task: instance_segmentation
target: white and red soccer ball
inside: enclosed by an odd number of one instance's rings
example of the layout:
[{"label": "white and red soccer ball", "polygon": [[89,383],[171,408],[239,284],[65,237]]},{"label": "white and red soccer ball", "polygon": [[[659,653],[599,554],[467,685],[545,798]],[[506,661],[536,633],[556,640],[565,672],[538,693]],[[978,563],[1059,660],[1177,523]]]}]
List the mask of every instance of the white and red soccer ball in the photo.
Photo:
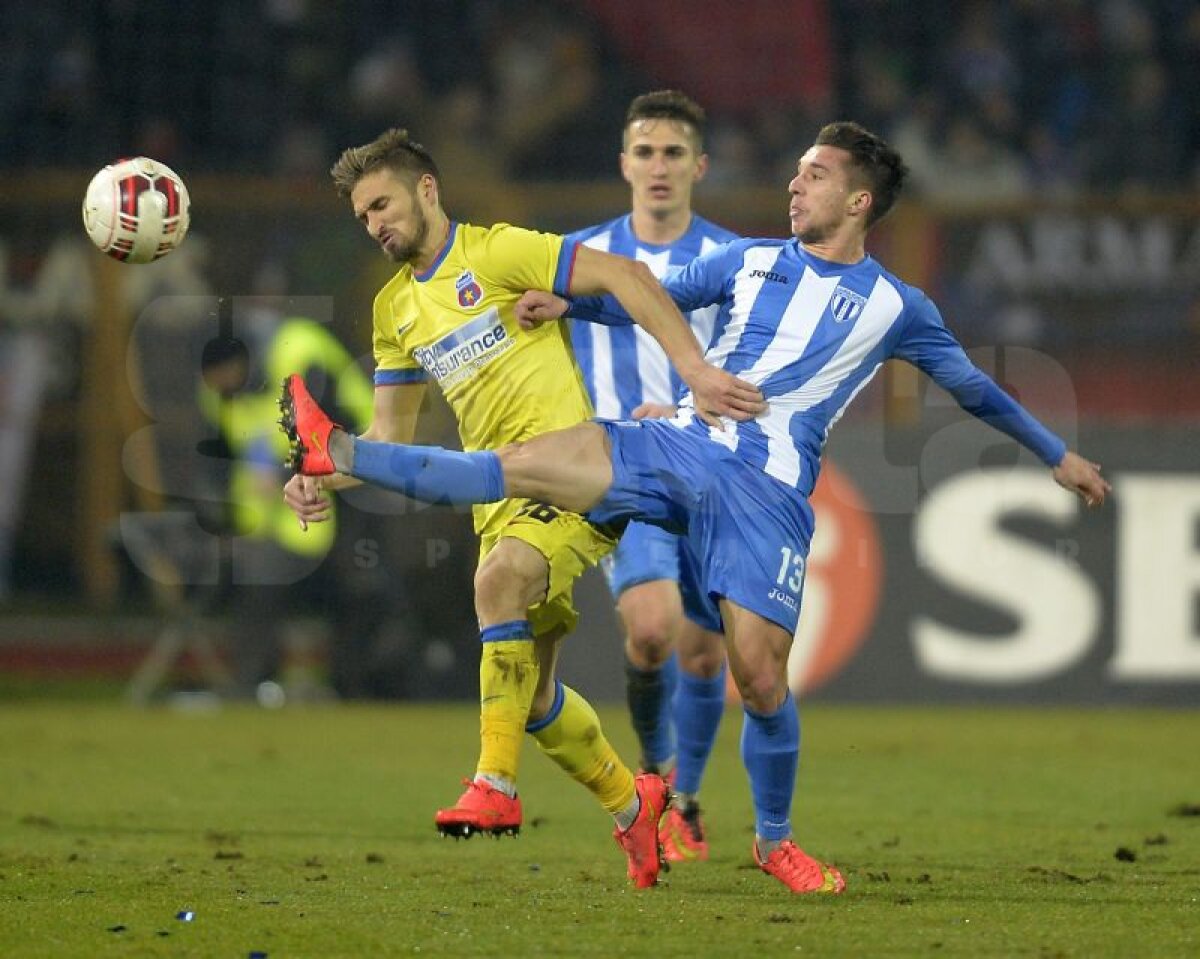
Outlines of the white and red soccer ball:
[{"label": "white and red soccer ball", "polygon": [[97,248],[108,255],[124,262],[145,263],[158,259],[178,247],[186,235],[190,222],[190,202],[187,189],[180,177],[162,162],[141,156],[114,162],[97,172],[88,186],[83,203],[83,222],[90,239]]}]

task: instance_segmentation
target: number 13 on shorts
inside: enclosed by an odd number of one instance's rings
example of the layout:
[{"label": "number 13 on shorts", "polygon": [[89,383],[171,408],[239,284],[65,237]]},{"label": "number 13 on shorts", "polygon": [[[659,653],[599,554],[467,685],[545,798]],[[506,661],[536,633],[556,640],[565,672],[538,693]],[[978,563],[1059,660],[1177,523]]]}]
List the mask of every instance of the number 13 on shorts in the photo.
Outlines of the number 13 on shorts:
[{"label": "number 13 on shorts", "polygon": [[780,564],[775,585],[786,588],[799,600],[806,568],[805,557],[800,551],[784,545],[780,549]]}]

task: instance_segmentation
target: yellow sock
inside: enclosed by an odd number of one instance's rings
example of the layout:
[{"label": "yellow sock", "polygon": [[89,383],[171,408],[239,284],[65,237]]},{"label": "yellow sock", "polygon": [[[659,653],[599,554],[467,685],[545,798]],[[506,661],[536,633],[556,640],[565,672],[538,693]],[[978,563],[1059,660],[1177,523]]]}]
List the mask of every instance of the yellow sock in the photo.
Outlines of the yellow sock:
[{"label": "yellow sock", "polygon": [[563,695],[561,709],[544,725],[536,724],[530,731],[542,751],[574,779],[594,794],[605,809],[613,815],[626,809],[635,801],[634,775],[621,760],[603,734],[598,717],[591,705],[572,689],[560,684]]},{"label": "yellow sock", "polygon": [[480,666],[480,730],[481,746],[477,772],[503,778],[516,783],[519,754],[530,709],[538,682],[539,665],[532,637],[483,642]]}]

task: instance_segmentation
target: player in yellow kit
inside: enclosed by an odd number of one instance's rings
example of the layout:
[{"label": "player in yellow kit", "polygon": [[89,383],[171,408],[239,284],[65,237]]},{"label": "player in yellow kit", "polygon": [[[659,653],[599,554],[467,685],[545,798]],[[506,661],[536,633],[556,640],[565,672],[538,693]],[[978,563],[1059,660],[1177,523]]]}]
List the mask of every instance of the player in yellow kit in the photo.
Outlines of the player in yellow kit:
[{"label": "player in yellow kit", "polygon": [[[592,411],[562,327],[553,323],[532,334],[520,331],[512,308],[527,288],[576,295],[611,293],[661,342],[682,376],[714,414],[744,415],[755,403],[745,384],[705,363],[690,329],[645,265],[542,234],[502,224],[486,229],[452,221],[442,208],[435,161],[403,131],[391,129],[369,144],[345,151],[331,172],[340,194],[350,199],[356,216],[400,269],[378,294],[374,307],[375,399],[366,438],[410,444],[427,381],[437,381],[456,415],[465,451],[492,448],[585,420]],[[577,621],[570,594],[574,578],[613,547],[613,536],[574,514],[526,499],[477,507],[474,516],[482,547],[474,585],[482,645],[480,669],[481,747],[475,775],[455,805],[437,812],[436,824],[445,835],[517,832],[522,820],[516,785],[521,736],[528,730],[548,756],[591,791],[616,820],[615,837],[627,855],[629,876],[640,886],[653,885],[658,873],[657,827],[667,799],[667,787],[657,775],[633,776],[603,735],[593,708],[554,676],[558,644]],[[340,474],[320,480],[296,475],[285,486],[284,497],[303,524],[324,519],[325,493],[357,482]]]}]

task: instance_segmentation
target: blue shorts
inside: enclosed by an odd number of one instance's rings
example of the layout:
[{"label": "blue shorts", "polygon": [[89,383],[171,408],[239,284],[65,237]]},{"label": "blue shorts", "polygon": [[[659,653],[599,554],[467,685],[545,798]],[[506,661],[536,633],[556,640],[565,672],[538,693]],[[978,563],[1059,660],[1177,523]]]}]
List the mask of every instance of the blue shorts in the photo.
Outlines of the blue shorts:
[{"label": "blue shorts", "polygon": [[636,520],[686,535],[687,546],[698,560],[700,590],[713,601],[722,596],[793,633],[797,624],[813,527],[813,513],[804,495],[738,458],[733,452],[697,431],[675,427],[669,421],[651,419],[639,421],[596,421],[606,430],[612,447],[613,482],[604,498],[587,515],[592,522],[607,523]]},{"label": "blue shorts", "polygon": [[618,599],[628,588],[656,580],[671,580],[679,585],[685,615],[703,628],[715,632],[721,632],[720,614],[716,604],[701,587],[699,565],[691,553],[684,538],[655,526],[635,521],[629,523],[616,549],[600,562],[613,598]]}]

